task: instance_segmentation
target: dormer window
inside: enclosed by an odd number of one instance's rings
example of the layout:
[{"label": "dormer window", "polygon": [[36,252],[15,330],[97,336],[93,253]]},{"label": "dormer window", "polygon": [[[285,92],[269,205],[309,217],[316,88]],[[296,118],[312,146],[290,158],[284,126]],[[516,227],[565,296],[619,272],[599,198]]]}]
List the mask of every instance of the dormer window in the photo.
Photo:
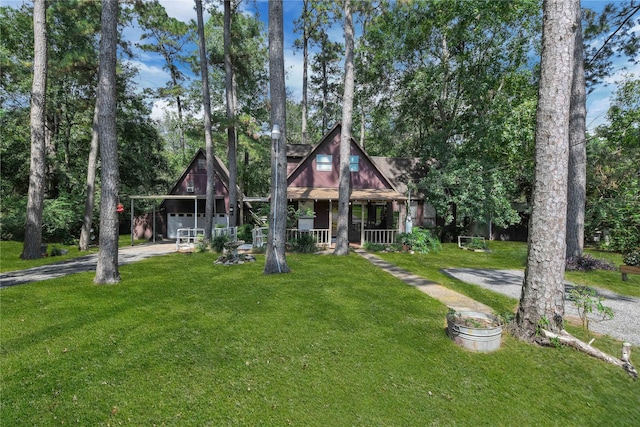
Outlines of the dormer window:
[{"label": "dormer window", "polygon": [[331,155],[320,154],[316,155],[316,170],[319,171],[332,171],[332,155]]},{"label": "dormer window", "polygon": [[353,156],[350,156],[350,172],[358,172],[359,170],[359,156],[355,155],[351,155]]}]

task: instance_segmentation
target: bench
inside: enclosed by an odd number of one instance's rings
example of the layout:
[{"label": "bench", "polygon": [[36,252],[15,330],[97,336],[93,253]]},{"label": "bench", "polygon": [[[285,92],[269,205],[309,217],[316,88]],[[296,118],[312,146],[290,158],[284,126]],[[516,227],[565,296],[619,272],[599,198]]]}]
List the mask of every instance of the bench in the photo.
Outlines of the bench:
[{"label": "bench", "polygon": [[621,265],[620,267],[620,271],[622,275],[622,280],[627,282],[628,278],[627,274],[640,274],[640,267],[638,266]]}]

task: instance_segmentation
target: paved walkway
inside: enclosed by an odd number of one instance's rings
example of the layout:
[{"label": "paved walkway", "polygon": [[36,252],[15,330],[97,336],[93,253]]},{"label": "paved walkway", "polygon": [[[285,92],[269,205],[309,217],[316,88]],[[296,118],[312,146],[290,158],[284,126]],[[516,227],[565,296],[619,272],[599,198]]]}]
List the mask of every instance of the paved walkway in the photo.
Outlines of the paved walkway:
[{"label": "paved walkway", "polygon": [[447,306],[457,311],[476,311],[488,314],[493,314],[493,310],[489,307],[466,296],[433,282],[411,273],[385,261],[380,258],[361,249],[355,249],[355,253],[370,261],[374,265],[390,273],[395,277],[416,288],[435,299],[440,301]]},{"label": "paved walkway", "polygon": [[[91,271],[95,271],[97,260],[97,253],[28,269],[9,272],[0,274],[0,289],[16,285],[50,279],[64,276],[70,274]],[[120,265],[126,264],[153,256],[168,254],[176,251],[176,247],[175,242],[163,242],[161,243],[151,243],[140,245],[123,247],[119,249],[118,260]]]}]

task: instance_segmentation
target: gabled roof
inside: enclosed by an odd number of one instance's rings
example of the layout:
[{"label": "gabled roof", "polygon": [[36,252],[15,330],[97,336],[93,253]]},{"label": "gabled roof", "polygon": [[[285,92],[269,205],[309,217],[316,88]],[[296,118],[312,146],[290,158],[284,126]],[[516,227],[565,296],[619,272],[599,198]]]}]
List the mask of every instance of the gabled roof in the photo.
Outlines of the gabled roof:
[{"label": "gabled roof", "polygon": [[[195,154],[192,159],[183,172],[179,178],[177,179],[168,194],[174,194],[179,187],[181,182],[185,179],[189,172],[193,167],[199,157],[204,157],[206,160],[206,153],[204,149],[200,148]],[[215,172],[221,179],[221,181],[226,188],[228,188],[229,178],[229,172],[227,168],[222,161],[218,156],[214,156],[214,168]],[[239,187],[238,190],[239,193]]]},{"label": "gabled roof", "polygon": [[[340,122],[330,129],[318,143],[313,146],[301,145],[287,146],[287,159],[301,158],[287,176],[288,185],[287,194],[289,199],[337,200],[338,196],[337,188],[307,187],[295,187],[291,185],[291,179],[299,174],[310,165],[311,161],[317,153],[319,149],[334,140],[341,130]],[[367,162],[377,178],[386,188],[352,188],[350,200],[380,200],[384,201],[407,200],[406,196],[396,188],[395,184],[379,166],[353,138],[351,138],[351,152],[357,151]]]}]

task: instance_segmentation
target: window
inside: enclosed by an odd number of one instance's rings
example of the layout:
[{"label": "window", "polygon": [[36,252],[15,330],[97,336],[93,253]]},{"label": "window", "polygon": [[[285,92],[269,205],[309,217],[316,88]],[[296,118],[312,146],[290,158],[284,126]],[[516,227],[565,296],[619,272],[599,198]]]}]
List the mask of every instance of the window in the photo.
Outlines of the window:
[{"label": "window", "polygon": [[206,160],[201,158],[199,158],[197,164],[198,171],[199,170],[206,170]]},{"label": "window", "polygon": [[350,156],[350,171],[353,172],[358,172],[359,170],[359,156],[355,156],[354,155]]},{"label": "window", "polygon": [[319,171],[332,171],[332,155],[323,155],[319,154],[317,155],[316,156],[316,170]]}]

